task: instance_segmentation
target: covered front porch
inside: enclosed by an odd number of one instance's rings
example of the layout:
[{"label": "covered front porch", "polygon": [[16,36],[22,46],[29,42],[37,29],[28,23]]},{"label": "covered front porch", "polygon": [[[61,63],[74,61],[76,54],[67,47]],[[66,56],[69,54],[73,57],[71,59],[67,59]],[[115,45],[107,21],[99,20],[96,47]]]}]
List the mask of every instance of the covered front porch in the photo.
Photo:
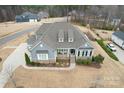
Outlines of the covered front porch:
[{"label": "covered front porch", "polygon": [[70,56],[71,55],[75,55],[76,53],[76,49],[72,48],[58,48],[57,51],[57,57],[61,57],[65,58]]}]

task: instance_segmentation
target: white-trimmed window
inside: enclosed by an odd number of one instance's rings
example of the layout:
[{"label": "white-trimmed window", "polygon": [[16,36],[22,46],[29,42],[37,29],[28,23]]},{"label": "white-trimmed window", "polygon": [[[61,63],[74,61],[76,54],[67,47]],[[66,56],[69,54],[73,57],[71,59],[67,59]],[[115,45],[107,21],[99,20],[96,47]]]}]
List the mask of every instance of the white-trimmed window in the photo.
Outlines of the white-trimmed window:
[{"label": "white-trimmed window", "polygon": [[68,42],[73,42],[73,38],[69,38]]},{"label": "white-trimmed window", "polygon": [[64,42],[64,38],[59,38],[59,42]]},{"label": "white-trimmed window", "polygon": [[48,60],[48,54],[43,53],[45,54],[37,54],[38,61],[39,60]]}]

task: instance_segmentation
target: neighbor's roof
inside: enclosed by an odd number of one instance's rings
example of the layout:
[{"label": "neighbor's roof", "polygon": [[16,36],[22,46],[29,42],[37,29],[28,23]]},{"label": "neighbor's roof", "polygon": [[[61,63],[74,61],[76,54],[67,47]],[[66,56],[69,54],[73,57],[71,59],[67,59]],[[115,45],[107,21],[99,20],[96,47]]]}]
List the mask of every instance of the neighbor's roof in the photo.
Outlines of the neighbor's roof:
[{"label": "neighbor's roof", "polygon": [[17,14],[16,19],[20,18],[18,19],[22,18],[20,19],[26,19],[24,18],[28,19],[26,18],[31,19],[38,19],[38,18],[37,14],[34,14],[30,12],[25,12],[20,15],[18,15]]},{"label": "neighbor's roof", "polygon": [[114,35],[123,40],[124,40],[124,32],[120,31],[117,31],[112,34]]},{"label": "neighbor's roof", "polygon": [[38,17],[42,18],[47,17],[49,17],[49,14],[46,12],[42,11],[38,13]]},{"label": "neighbor's roof", "polygon": [[[76,28],[69,23],[65,22],[59,22],[55,23],[46,23],[42,25],[36,33],[36,34],[38,37],[35,43],[33,41],[35,40],[32,40],[34,39],[30,40],[31,38],[30,37],[28,41],[31,41],[27,43],[33,46],[31,47],[34,47],[37,43],[41,41],[42,42],[43,42],[50,47],[54,49],[59,48],[78,48],[83,45],[88,44],[87,48],[88,47],[89,48],[93,48],[89,41],[85,35],[86,34],[84,34],[79,31],[80,30]],[[58,42],[58,40],[57,36],[59,32],[59,31],[63,31],[64,33],[64,42]],[[68,42],[68,31],[71,32],[69,31],[73,31],[74,39],[74,41],[72,42]]]}]

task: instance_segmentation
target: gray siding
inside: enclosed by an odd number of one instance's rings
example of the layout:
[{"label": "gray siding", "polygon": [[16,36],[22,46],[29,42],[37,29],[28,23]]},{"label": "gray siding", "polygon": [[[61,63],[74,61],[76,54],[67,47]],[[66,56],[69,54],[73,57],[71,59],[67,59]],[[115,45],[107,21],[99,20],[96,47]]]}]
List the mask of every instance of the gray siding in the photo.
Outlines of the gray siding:
[{"label": "gray siding", "polygon": [[[35,52],[38,50],[48,50],[48,59],[51,60],[51,59],[54,60],[56,59],[56,51],[50,48],[46,45],[43,43],[41,43],[35,47],[31,52],[31,55],[32,61],[38,61],[37,57],[37,53]],[[40,44],[44,45],[41,47]]]}]

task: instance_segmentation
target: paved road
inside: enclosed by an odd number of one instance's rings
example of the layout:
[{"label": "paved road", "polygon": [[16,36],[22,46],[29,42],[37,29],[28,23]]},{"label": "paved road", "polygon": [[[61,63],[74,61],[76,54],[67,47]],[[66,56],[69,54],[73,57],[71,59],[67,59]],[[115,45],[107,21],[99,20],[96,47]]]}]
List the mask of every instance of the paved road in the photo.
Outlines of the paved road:
[{"label": "paved road", "polygon": [[35,26],[29,29],[23,30],[22,30],[11,35],[6,36],[0,39],[0,46],[12,40],[25,34],[36,30],[39,26]]},{"label": "paved road", "polygon": [[113,52],[118,58],[121,63],[124,64],[124,50],[122,49],[118,46],[114,44],[117,50],[116,52]]}]

